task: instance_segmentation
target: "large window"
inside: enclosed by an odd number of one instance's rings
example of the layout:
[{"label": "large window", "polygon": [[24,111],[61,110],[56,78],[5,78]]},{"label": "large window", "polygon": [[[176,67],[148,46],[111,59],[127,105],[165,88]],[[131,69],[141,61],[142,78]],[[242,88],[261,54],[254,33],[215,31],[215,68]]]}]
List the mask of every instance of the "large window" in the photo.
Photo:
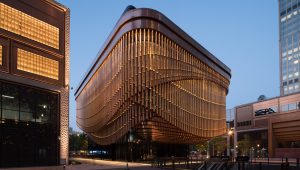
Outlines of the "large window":
[{"label": "large window", "polygon": [[59,95],[55,93],[50,92],[30,87],[18,85],[0,81],[0,92],[1,96],[0,105],[0,115],[1,119],[0,124],[0,167],[36,166],[57,165],[59,160],[59,142],[58,138],[59,134]]},{"label": "large window", "polygon": [[33,40],[46,45],[54,48],[59,49],[59,29],[56,27],[40,20],[13,8],[2,3],[0,3],[0,28]]},{"label": "large window", "polygon": [[294,110],[299,109],[300,109],[300,101],[298,102],[286,104],[281,105],[281,112],[285,112]]},{"label": "large window", "polygon": [[59,62],[55,60],[45,57],[19,48],[17,50],[17,69],[42,76],[57,80],[59,79]]},{"label": "large window", "polygon": [[254,131],[246,132],[241,132],[237,133],[237,148],[236,146],[237,154],[240,155],[247,155],[251,157],[252,158],[257,157],[261,158],[263,157],[267,157],[268,141],[268,131],[266,130],[258,130]]},{"label": "large window", "polygon": [[1,96],[2,102],[2,118],[3,120],[6,119],[18,121],[19,119],[19,96],[18,89],[16,86],[8,84],[2,84],[2,92]]},{"label": "large window", "polygon": [[29,123],[34,122],[43,124],[44,123],[51,123],[51,121],[56,121],[58,104],[58,98],[57,94],[46,92],[41,90],[37,90],[26,86],[20,86],[13,84],[8,83],[4,83],[0,81],[1,97],[1,101],[2,119],[5,123],[6,121],[25,122]]}]

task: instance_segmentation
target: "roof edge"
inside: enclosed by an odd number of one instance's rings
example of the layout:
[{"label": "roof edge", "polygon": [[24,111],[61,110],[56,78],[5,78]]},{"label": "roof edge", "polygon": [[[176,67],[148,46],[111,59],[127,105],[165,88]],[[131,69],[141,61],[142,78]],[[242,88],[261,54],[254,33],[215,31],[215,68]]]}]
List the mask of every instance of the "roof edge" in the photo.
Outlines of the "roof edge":
[{"label": "roof edge", "polygon": [[[181,38],[193,47],[198,50],[205,55],[205,57],[215,64],[228,75],[229,78],[231,78],[231,69],[227,66],[221,61],[217,58],[205,48],[190,36],[178,26],[167,17],[165,15],[158,11],[150,8],[137,8],[129,6],[128,6],[115,25],[113,29],[104,43],[98,52],[87,71],[75,90],[75,97],[77,97],[84,87],[83,86],[84,83],[88,81],[87,79],[93,71],[94,66],[97,65],[98,61],[102,58],[101,54],[105,52],[106,48],[109,46],[113,39],[116,34],[117,34],[124,24],[131,21],[131,20],[139,18],[151,18],[160,22],[168,27],[173,29],[170,31],[177,32],[178,30],[178,35],[182,35],[185,37],[181,37]],[[155,16],[149,15],[150,12],[155,13]],[[143,11],[147,11],[144,15],[146,16],[141,15]],[[128,11],[127,8],[130,7]]]}]

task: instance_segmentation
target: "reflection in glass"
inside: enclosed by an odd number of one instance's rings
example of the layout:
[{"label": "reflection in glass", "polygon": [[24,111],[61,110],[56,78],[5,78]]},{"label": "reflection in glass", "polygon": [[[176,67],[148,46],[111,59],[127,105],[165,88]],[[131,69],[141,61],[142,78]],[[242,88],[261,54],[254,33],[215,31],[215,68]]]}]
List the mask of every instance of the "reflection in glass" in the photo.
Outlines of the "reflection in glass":
[{"label": "reflection in glass", "polygon": [[36,105],[36,122],[45,123],[47,123],[49,121],[50,115],[50,109],[49,102],[50,97],[41,92],[36,94],[38,99]]},{"label": "reflection in glass", "polygon": [[18,93],[18,89],[14,86],[6,84],[3,84],[2,92],[1,96],[2,100],[2,118],[5,119],[9,119],[18,120],[19,118],[19,106]]},{"label": "reflection in glass", "polygon": [[34,98],[32,94],[33,94],[33,90],[31,88],[21,87],[20,94],[20,120],[23,121],[30,121],[34,122],[35,120],[35,113],[34,115],[35,109]]},{"label": "reflection in glass", "polygon": [[[59,97],[57,94],[42,90],[36,89],[31,87],[12,84],[4,82],[0,82],[0,88],[2,103],[2,112],[3,114],[2,121],[0,125],[0,167],[31,166],[41,166],[54,165],[58,164],[59,157],[58,155],[59,151],[58,149],[59,143],[58,139],[59,133],[58,129],[59,121],[58,117],[59,113]],[[0,105],[1,107],[1,100]]]}]

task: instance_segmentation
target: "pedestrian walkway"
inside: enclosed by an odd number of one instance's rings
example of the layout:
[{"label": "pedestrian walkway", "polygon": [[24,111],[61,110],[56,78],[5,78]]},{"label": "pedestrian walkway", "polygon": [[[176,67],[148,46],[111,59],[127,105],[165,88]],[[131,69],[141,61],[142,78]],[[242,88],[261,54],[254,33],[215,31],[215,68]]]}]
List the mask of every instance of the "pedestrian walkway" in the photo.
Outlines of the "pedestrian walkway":
[{"label": "pedestrian walkway", "polygon": [[146,169],[144,170],[150,169],[148,170],[153,169],[153,170],[156,168],[152,168],[150,164],[141,163],[131,162],[113,161],[96,159],[82,158],[72,158],[71,160],[83,163],[80,165],[70,165],[65,168],[71,170],[91,169],[89,170],[98,169],[128,169]]},{"label": "pedestrian walkway", "polygon": [[0,170],[123,170],[127,169],[134,170],[160,170],[157,168],[152,168],[150,164],[141,163],[129,162],[116,161],[102,160],[97,159],[79,158],[71,158],[70,161],[72,161],[81,162],[82,164],[73,165],[59,166],[38,167],[34,167],[16,168],[7,168],[1,169],[0,167]]}]

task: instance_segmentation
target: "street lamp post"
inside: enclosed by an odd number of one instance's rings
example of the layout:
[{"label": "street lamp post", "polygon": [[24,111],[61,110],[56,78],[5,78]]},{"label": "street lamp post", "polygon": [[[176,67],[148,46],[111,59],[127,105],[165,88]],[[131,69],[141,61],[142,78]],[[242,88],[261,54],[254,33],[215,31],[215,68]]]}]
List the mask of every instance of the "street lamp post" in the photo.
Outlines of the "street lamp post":
[{"label": "street lamp post", "polygon": [[260,144],[257,144],[257,157],[261,157],[260,152]]},{"label": "street lamp post", "polygon": [[230,147],[231,141],[231,136],[233,135],[233,131],[231,129],[228,131],[227,140],[227,156],[231,156],[231,150],[230,152],[231,149],[231,145]]}]

